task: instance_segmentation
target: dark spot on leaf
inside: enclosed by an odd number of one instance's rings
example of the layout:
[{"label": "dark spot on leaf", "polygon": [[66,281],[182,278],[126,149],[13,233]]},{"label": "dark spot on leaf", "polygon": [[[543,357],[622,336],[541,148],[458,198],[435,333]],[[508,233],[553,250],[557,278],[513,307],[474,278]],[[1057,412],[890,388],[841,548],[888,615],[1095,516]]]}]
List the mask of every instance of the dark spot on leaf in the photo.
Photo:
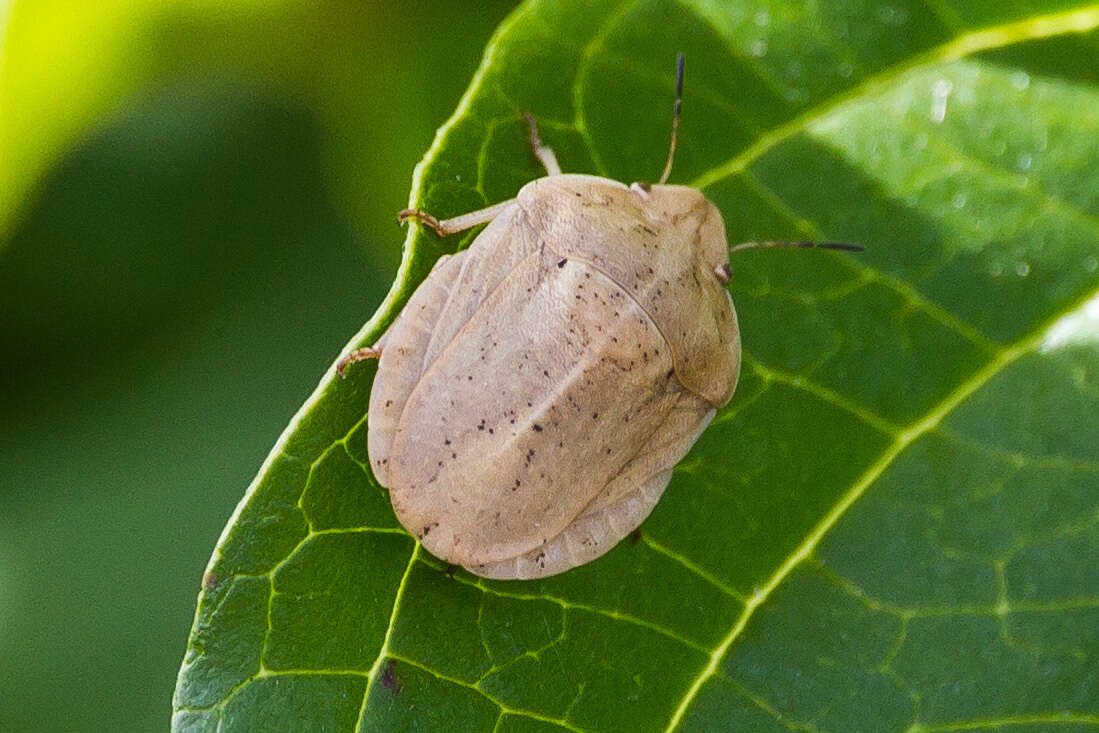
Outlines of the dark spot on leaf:
[{"label": "dark spot on leaf", "polygon": [[567,258],[561,258],[557,263],[557,267],[559,268],[563,268],[567,262]]},{"label": "dark spot on leaf", "polygon": [[403,685],[397,674],[397,661],[392,658],[388,658],[381,672],[380,679],[381,684],[394,695],[400,694],[403,689]]}]

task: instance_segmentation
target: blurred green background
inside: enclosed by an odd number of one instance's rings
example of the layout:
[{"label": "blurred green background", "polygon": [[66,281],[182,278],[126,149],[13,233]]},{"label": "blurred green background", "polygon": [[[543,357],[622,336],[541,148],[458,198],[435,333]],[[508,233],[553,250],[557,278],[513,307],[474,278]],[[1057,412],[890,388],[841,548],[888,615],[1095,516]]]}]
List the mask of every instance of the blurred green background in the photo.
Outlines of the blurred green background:
[{"label": "blurred green background", "polygon": [[393,214],[406,204],[411,172],[470,79],[492,30],[515,3],[509,0],[464,4],[444,2],[364,2],[105,0],[84,5],[65,0],[0,1],[0,476],[0,731],[146,731],[167,729],[174,678],[184,650],[203,567],[230,513],[285,424],[385,293],[399,260],[402,235]]}]

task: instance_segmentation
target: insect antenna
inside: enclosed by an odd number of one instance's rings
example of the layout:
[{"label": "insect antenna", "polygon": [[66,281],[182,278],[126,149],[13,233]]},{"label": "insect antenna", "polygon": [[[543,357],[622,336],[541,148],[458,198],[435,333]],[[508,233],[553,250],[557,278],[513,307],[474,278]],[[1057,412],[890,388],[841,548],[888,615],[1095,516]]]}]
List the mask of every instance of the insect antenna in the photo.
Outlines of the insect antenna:
[{"label": "insect antenna", "polygon": [[[864,252],[864,247],[856,244],[836,242],[787,241],[761,241],[741,243],[728,249],[730,254],[748,249],[765,248],[816,248],[856,252]],[[730,281],[732,273],[728,263],[724,263],[715,268],[715,272],[721,284],[726,284]]]},{"label": "insect antenna", "polygon": [[788,241],[763,241],[759,242],[748,242],[736,245],[729,249],[730,253],[748,249],[781,247],[794,248],[817,248],[856,252],[862,252],[865,248],[860,245],[848,243],[834,242]]},{"label": "insect antenna", "polygon": [[677,142],[679,121],[680,117],[684,69],[684,55],[680,52],[677,56],[676,83],[676,96],[674,104],[668,156],[663,172],[657,184],[664,185],[669,177],[672,169]]}]

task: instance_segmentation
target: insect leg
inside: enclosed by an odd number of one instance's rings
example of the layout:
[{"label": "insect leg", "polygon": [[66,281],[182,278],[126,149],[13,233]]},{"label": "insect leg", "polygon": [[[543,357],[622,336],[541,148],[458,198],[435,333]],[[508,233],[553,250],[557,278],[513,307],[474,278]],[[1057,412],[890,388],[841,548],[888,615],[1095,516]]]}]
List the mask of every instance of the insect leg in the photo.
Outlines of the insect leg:
[{"label": "insect leg", "polygon": [[857,244],[834,242],[790,241],[753,241],[735,245],[729,249],[730,253],[752,248],[817,248],[856,252],[862,252],[865,248]]},{"label": "insect leg", "polygon": [[438,236],[443,237],[459,232],[490,221],[512,204],[514,200],[508,200],[494,205],[445,220],[440,220],[426,212],[416,209],[404,209],[398,215],[398,222],[403,223],[409,219],[415,219],[425,226],[434,230]]},{"label": "insect leg", "polygon": [[552,149],[544,144],[540,139],[537,125],[533,117],[530,113],[524,113],[524,117],[527,122],[529,128],[530,144],[534,154],[542,164],[546,171],[548,176],[558,175],[562,174],[562,170]]},{"label": "insect leg", "polygon": [[338,363],[336,369],[336,373],[341,379],[345,377],[345,372],[348,366],[357,362],[372,359],[379,358],[381,354],[381,348],[367,347],[355,350],[344,356]]}]

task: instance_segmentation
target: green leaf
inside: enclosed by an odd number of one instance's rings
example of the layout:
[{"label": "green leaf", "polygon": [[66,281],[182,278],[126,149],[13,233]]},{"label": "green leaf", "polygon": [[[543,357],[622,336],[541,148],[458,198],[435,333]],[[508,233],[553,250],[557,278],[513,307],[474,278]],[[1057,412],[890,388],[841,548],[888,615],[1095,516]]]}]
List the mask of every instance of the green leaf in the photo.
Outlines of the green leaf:
[{"label": "green leaf", "polygon": [[[641,535],[588,566],[539,582],[488,582],[460,572],[452,577],[400,528],[365,462],[365,417],[373,367],[362,365],[343,383],[328,374],[288,427],[230,522],[211,560],[175,697],[176,730],[617,730],[1038,731],[1099,726],[1099,213],[1099,7],[1066,3],[808,3],[641,0],[599,7],[575,0],[525,3],[500,27],[470,88],[415,175],[411,203],[447,217],[508,198],[538,173],[518,113],[532,111],[566,170],[592,172],[626,181],[655,179],[664,163],[676,51],[685,51],[688,70],[676,181],[698,185],[724,212],[730,239],[816,238],[863,243],[864,255],[764,250],[737,255],[731,289],[739,308],[746,354],[740,389],[681,465]],[[441,253],[468,243],[413,231],[391,296],[348,348],[374,341]]]}]

